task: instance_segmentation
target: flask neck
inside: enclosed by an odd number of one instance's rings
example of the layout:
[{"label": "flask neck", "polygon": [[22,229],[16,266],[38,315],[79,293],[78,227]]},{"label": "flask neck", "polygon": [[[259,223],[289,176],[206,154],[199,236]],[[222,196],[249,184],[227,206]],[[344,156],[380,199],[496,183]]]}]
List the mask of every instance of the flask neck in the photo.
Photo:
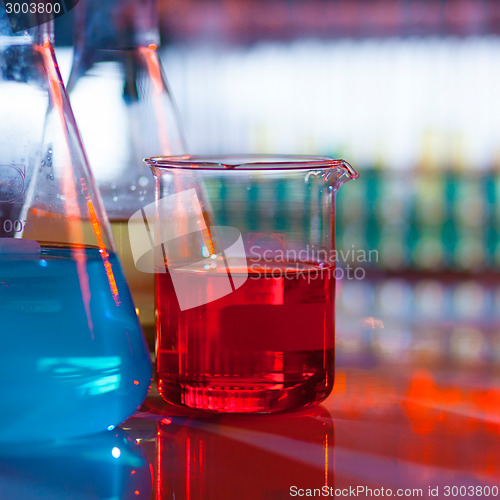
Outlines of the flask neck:
[{"label": "flask neck", "polygon": [[113,50],[129,50],[154,44],[158,46],[160,41],[157,5],[157,0],[108,0],[104,2],[100,0],[81,0],[75,10],[75,28],[74,43],[76,51]]},{"label": "flask neck", "polygon": [[33,29],[33,39],[36,44],[41,45],[54,44],[54,21],[50,21]]}]

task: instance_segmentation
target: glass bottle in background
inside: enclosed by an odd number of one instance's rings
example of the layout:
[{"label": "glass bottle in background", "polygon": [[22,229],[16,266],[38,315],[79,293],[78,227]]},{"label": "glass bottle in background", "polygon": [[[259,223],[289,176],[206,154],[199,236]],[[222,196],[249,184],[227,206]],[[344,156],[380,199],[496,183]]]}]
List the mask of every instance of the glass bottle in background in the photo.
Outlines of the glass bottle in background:
[{"label": "glass bottle in background", "polygon": [[99,432],[117,425],[133,413],[142,402],[147,392],[151,375],[150,358],[116,252],[107,217],[97,189],[93,181],[54,54],[52,42],[52,22],[30,30],[13,34],[4,5],[0,4],[0,396],[4,410],[0,415],[0,442],[60,439]]},{"label": "glass bottle in background", "polygon": [[178,114],[166,81],[158,54],[159,38],[157,0],[107,0],[81,0],[75,9],[75,50],[68,85],[68,91],[92,170],[103,198],[126,277],[150,348],[154,346],[154,275],[137,270],[132,258],[128,232],[128,220],[132,214],[154,200],[154,180],[142,159],[152,155],[177,155],[186,153],[185,142],[179,124]]}]

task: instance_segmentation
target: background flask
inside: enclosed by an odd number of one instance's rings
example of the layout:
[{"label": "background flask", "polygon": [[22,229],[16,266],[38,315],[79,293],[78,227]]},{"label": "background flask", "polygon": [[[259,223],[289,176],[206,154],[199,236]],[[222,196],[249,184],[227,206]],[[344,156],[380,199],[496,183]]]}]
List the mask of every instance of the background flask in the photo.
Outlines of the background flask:
[{"label": "background flask", "polygon": [[3,407],[0,417],[0,441],[40,440],[69,437],[97,432],[118,424],[134,412],[144,399],[150,382],[151,367],[150,359],[118,259],[106,214],[89,170],[72,112],[60,76],[51,41],[52,22],[31,30],[13,34],[4,6],[0,6],[0,395]]},{"label": "background flask", "polygon": [[105,204],[124,271],[147,339],[154,347],[154,275],[138,271],[132,258],[128,232],[128,220],[132,214],[154,200],[154,184],[152,175],[142,160],[152,154],[177,155],[185,153],[185,142],[179,126],[178,115],[164,76],[158,53],[159,40],[158,19],[156,0],[109,0],[105,2],[98,0],[81,0],[75,10],[75,49],[72,67],[68,83],[68,90],[92,169]]}]

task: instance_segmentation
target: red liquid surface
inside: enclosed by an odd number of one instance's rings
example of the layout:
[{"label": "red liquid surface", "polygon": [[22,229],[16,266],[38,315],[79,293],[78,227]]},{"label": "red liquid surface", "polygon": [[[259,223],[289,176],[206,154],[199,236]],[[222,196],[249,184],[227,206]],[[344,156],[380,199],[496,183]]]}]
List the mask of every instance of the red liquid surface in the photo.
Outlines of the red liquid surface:
[{"label": "red liquid surface", "polygon": [[[170,274],[158,274],[156,278],[156,304],[158,316],[157,373],[160,395],[169,402],[200,409],[224,412],[274,412],[301,408],[325,399],[332,390],[334,373],[334,269],[303,263],[266,263],[265,267],[256,262],[249,262],[248,278],[242,286],[225,296],[209,303],[181,311]],[[209,287],[217,287],[219,280],[229,280],[223,267],[220,272],[212,273],[200,281],[200,274],[192,271],[176,271],[176,280],[182,279],[184,290],[205,296]],[[233,273],[232,277],[236,283],[238,275]]]}]

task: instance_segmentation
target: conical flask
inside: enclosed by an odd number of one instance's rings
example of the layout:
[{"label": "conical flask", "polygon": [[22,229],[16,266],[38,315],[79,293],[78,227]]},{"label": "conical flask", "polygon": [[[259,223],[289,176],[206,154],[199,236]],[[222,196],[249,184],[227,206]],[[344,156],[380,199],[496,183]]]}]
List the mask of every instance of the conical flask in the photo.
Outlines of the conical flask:
[{"label": "conical flask", "polygon": [[170,93],[158,54],[159,36],[157,6],[156,0],[81,0],[75,8],[75,48],[73,62],[68,84],[68,91],[88,157],[107,211],[123,268],[146,336],[152,346],[154,341],[154,275],[138,271],[133,261],[129,239],[128,222],[131,215],[154,200],[154,179],[142,160],[152,154],[183,155],[186,149],[175,104]]},{"label": "conical flask", "polygon": [[51,41],[52,23],[17,34],[12,33],[4,6],[0,4],[0,396],[3,410],[0,414],[0,441],[41,440],[89,434],[117,425],[135,411],[145,397],[150,381],[151,367],[149,355],[125,280],[117,257],[106,214],[88,166],[71,109],[60,76]]}]

